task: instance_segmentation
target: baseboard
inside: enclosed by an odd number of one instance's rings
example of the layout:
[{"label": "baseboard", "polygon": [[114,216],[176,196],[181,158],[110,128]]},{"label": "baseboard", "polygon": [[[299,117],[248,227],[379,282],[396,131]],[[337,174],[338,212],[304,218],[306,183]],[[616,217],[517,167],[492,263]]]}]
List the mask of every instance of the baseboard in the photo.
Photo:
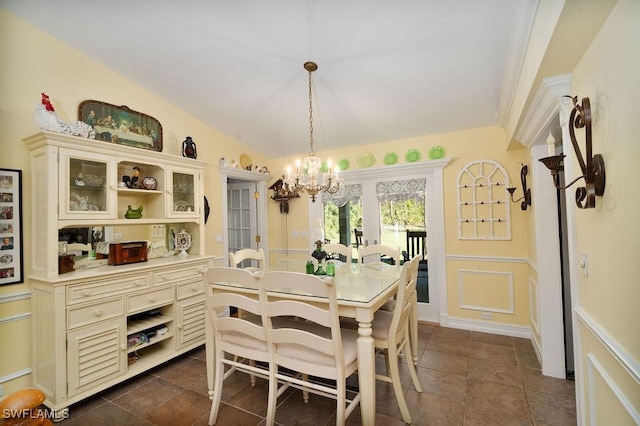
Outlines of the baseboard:
[{"label": "baseboard", "polygon": [[530,327],[526,326],[512,324],[498,323],[492,321],[470,320],[472,319],[459,318],[448,316],[448,327],[466,330],[503,335],[528,339],[531,339],[532,335]]}]

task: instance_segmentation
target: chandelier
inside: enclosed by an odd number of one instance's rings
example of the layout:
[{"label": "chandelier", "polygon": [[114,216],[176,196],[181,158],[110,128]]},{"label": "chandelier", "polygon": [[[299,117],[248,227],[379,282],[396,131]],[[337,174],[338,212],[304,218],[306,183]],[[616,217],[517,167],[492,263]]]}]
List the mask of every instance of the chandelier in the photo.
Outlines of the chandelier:
[{"label": "chandelier", "polygon": [[312,72],[317,71],[317,64],[313,62],[305,62],[304,67],[308,72],[309,107],[310,149],[308,155],[301,161],[296,159],[295,170],[287,166],[287,176],[283,179],[286,185],[288,191],[296,194],[300,192],[307,192],[313,202],[315,202],[317,194],[321,192],[336,193],[341,186],[337,166],[333,170],[331,159],[326,162],[327,172],[323,172],[323,166],[321,158],[317,156],[314,149],[313,128],[312,85]]}]

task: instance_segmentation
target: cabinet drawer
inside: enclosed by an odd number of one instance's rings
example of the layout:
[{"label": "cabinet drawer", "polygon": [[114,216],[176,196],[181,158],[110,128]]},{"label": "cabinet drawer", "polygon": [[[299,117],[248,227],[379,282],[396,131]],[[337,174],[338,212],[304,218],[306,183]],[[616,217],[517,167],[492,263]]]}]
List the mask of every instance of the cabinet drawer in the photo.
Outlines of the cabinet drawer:
[{"label": "cabinet drawer", "polygon": [[156,272],[153,273],[153,285],[161,285],[171,283],[186,281],[192,282],[193,281],[202,281],[202,273],[207,269],[203,266],[192,266],[188,267],[178,268]]},{"label": "cabinet drawer", "polygon": [[202,279],[201,280],[178,284],[176,287],[177,291],[177,299],[180,300],[193,296],[203,294],[204,290]]},{"label": "cabinet drawer", "polygon": [[67,312],[67,323],[68,329],[72,329],[78,327],[95,323],[96,322],[123,316],[124,314],[124,298],[120,298],[103,301],[89,305],[70,308]]},{"label": "cabinet drawer", "polygon": [[115,279],[97,280],[84,284],[67,286],[67,303],[72,304],[84,302],[112,296],[120,295],[150,287],[149,274],[139,274]]},{"label": "cabinet drawer", "polygon": [[157,289],[139,294],[129,296],[128,303],[128,311],[129,313],[141,311],[158,306],[162,306],[173,302],[174,298],[173,287],[167,287],[165,288]]}]

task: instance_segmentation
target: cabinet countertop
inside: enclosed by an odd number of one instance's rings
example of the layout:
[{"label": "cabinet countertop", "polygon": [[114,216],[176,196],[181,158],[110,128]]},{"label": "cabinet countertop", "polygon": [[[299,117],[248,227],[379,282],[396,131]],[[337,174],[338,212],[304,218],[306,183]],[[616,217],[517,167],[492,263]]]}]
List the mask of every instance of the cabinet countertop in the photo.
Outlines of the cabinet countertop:
[{"label": "cabinet countertop", "polygon": [[170,266],[174,267],[178,267],[196,262],[201,262],[206,261],[215,262],[224,258],[212,255],[205,256],[191,255],[186,257],[182,257],[175,255],[170,257],[164,257],[156,258],[143,262],[121,265],[105,265],[94,267],[83,268],[52,278],[45,278],[38,276],[29,276],[30,279],[50,283],[54,285],[64,285],[73,284],[80,281],[92,278],[107,277],[112,278],[117,274],[127,274],[139,272],[143,273],[152,271],[157,268]]}]

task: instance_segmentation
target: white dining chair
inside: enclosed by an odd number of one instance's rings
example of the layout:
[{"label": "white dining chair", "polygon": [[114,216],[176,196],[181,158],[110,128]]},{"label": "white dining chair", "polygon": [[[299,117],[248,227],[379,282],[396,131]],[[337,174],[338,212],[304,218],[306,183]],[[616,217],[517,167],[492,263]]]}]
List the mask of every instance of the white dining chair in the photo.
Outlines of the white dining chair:
[{"label": "white dining chair", "polygon": [[[235,268],[242,268],[253,272],[258,271],[264,273],[266,270],[265,255],[263,249],[253,249],[248,248],[244,249],[241,249],[235,252],[229,252],[229,266]],[[251,266],[244,266],[244,261],[250,261]]]},{"label": "white dining chair", "polygon": [[[207,315],[213,333],[214,351],[214,385],[211,411],[208,424],[212,425],[216,423],[222,392],[223,381],[237,370],[250,374],[252,385],[255,385],[255,376],[269,379],[270,359],[266,333],[262,326],[261,311],[261,306],[258,298],[231,291],[226,292],[219,288],[214,292],[211,283],[235,283],[244,287],[254,289],[257,293],[260,280],[254,273],[242,269],[226,267],[214,267],[205,272],[203,280],[205,295]],[[235,317],[221,315],[229,306],[235,306],[253,315]],[[256,366],[255,361],[261,361],[266,367]],[[228,372],[224,372],[225,365],[231,366]],[[230,358],[226,357],[226,353],[233,356]]]},{"label": "white dining chair", "polygon": [[353,248],[342,244],[336,243],[328,243],[323,245],[323,248],[327,254],[328,257],[333,254],[337,254],[345,258],[344,262],[340,260],[331,259],[327,260],[327,263],[332,262],[336,263],[341,266],[345,266],[345,270],[352,273]]},{"label": "white dining chair", "polygon": [[359,248],[358,253],[358,264],[362,265],[365,264],[376,264],[383,263],[382,256],[393,260],[393,265],[399,267],[401,262],[402,256],[400,248],[379,244],[373,244]]},{"label": "white dining chair", "polygon": [[[366,267],[371,268],[375,268],[380,265],[387,263],[382,259],[385,257],[392,260],[394,267],[400,268],[401,259],[403,258],[399,247],[394,247],[378,244],[374,244],[362,247],[358,251],[358,267],[361,268]],[[380,309],[387,311],[393,311],[395,304],[395,297],[391,297]]]},{"label": "white dining chair", "polygon": [[[417,269],[421,256],[417,255],[402,266],[400,274],[395,307],[393,312],[378,310],[375,314],[371,324],[374,343],[376,350],[384,353],[385,357],[386,375],[376,374],[376,379],[387,382],[392,383],[398,404],[405,423],[411,423],[411,417],[405,400],[399,373],[399,356],[403,353],[414,387],[419,392],[423,392],[413,360],[412,348],[410,335],[411,331],[413,309],[417,303],[416,292]],[[344,318],[340,321],[343,327],[356,330],[358,325],[353,318]]]},{"label": "white dining chair", "polygon": [[[268,271],[261,280],[260,293],[264,328],[267,332],[271,358],[269,402],[267,412],[267,425],[273,425],[275,421],[277,398],[276,388],[279,381],[303,390],[306,402],[306,391],[335,399],[337,403],[336,425],[344,425],[346,419],[360,402],[359,390],[352,399],[347,399],[346,379],[357,371],[357,332],[350,330],[341,330],[338,312],[338,305],[335,283],[331,277],[322,278],[302,273]],[[273,320],[294,315],[302,320],[290,322],[291,325],[276,324]],[[310,376],[335,381],[335,384],[308,380]],[[281,289],[286,289],[287,293],[297,293],[302,296],[282,295]],[[285,370],[294,371],[302,375],[288,374]]]}]

